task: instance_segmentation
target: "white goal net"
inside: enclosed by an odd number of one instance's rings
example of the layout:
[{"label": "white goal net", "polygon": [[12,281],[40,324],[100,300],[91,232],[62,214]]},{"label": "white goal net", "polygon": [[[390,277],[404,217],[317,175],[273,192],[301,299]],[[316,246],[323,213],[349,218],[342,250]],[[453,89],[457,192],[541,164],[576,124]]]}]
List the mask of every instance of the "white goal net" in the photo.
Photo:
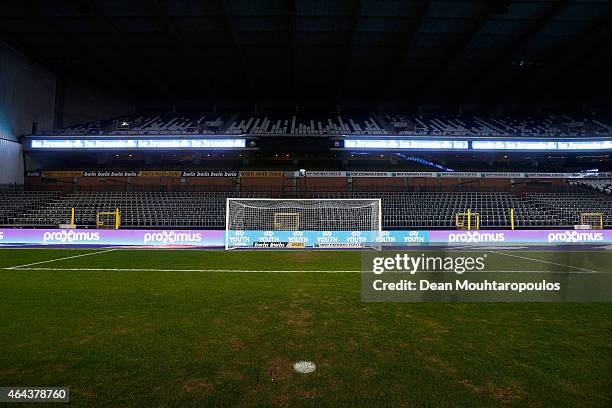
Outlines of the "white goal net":
[{"label": "white goal net", "polygon": [[226,209],[226,249],[253,247],[254,248],[272,248],[289,247],[296,248],[371,247],[378,248],[381,228],[381,199],[274,199],[228,198]]}]

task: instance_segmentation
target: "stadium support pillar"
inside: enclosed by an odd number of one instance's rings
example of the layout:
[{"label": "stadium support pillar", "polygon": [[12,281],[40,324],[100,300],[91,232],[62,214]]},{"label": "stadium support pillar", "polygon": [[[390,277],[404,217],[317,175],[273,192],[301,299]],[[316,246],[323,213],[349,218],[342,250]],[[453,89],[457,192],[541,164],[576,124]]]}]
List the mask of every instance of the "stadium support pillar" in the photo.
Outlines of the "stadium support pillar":
[{"label": "stadium support pillar", "polygon": [[509,210],[510,214],[510,218],[511,228],[513,230],[515,230],[515,220],[514,218],[515,212],[514,208],[510,208]]},{"label": "stadium support pillar", "polygon": [[291,179],[291,192],[294,193],[298,192],[299,187],[298,180],[298,176],[296,176],[294,175]]},{"label": "stadium support pillar", "polygon": [[71,229],[74,229],[75,227],[75,207],[71,208],[71,221],[70,225]]}]

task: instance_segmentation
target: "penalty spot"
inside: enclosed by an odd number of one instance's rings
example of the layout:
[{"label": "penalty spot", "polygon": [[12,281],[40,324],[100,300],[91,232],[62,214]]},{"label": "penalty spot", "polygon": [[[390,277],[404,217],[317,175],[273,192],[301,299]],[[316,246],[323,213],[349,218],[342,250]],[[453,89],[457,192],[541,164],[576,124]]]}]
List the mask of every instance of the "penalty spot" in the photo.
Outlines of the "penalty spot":
[{"label": "penalty spot", "polygon": [[314,372],[316,369],[316,364],[312,362],[308,361],[299,361],[294,364],[294,370],[299,373],[306,374]]}]

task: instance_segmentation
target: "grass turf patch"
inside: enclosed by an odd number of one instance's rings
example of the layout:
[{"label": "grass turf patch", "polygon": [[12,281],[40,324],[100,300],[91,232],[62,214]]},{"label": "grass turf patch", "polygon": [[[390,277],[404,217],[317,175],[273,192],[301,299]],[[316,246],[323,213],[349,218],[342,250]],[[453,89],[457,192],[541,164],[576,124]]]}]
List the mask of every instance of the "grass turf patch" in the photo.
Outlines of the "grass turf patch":
[{"label": "grass turf patch", "polygon": [[[150,272],[42,270],[1,270],[0,285],[3,289],[0,334],[0,385],[70,386],[72,405],[171,406],[269,405],[378,406],[608,406],[612,404],[611,304],[361,304],[359,274]],[[360,253],[352,251],[290,252],[144,251],[122,250],[35,265],[42,268],[103,268],[313,270],[359,270]],[[0,250],[0,268],[95,252],[90,250]],[[605,271],[602,252],[561,259],[557,253],[510,252],[514,255],[558,263]],[[550,267],[544,263],[499,255],[499,269]],[[313,360],[319,369],[313,374],[301,375],[291,371],[294,361]]]}]

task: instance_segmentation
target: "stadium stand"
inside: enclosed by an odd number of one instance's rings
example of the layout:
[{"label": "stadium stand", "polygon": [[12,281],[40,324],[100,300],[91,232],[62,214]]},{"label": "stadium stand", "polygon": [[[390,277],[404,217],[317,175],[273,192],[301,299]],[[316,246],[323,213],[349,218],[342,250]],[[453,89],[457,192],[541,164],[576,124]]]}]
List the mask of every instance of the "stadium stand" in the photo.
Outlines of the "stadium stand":
[{"label": "stadium stand", "polygon": [[245,134],[262,136],[293,135],[325,136],[334,135],[372,135],[457,136],[566,137],[597,136],[612,136],[612,120],[593,114],[491,115],[407,114],[401,113],[333,114],[242,114],[238,113],[224,114],[205,112],[180,112],[116,118],[111,120],[101,121],[66,128],[41,131],[37,134],[54,135],[141,135]]},{"label": "stadium stand", "polygon": [[129,227],[200,227],[215,228],[224,226],[225,202],[227,197],[261,197],[266,196],[258,193],[199,193],[179,192],[175,193],[147,192],[95,192],[91,193],[70,193],[56,199],[43,208],[36,208],[12,219],[12,223],[30,226],[44,225],[49,226],[70,223],[71,209],[75,207],[75,218],[78,225],[95,225],[97,212],[105,212],[114,211],[117,207],[121,213],[122,225]]},{"label": "stadium stand", "polygon": [[612,180],[599,180],[588,179],[584,180],[572,181],[570,183],[571,185],[580,186],[586,187],[597,191],[603,193],[608,194],[612,194]]},{"label": "stadium stand", "polygon": [[527,116],[475,116],[463,115],[459,116],[435,115],[407,116],[398,114],[386,114],[386,118],[399,135],[419,135],[438,136],[461,135],[477,136],[552,137],[577,137],[587,135],[594,135],[598,136],[609,135],[611,130],[610,126],[601,121],[578,116],[560,115],[546,115],[537,117]]},{"label": "stadium stand", "polygon": [[7,224],[20,214],[27,212],[33,211],[51,204],[59,197],[60,192],[16,191],[0,190],[0,224]]},{"label": "stadium stand", "polygon": [[[580,212],[604,212],[604,226],[612,226],[612,201],[605,196],[583,193],[530,193],[519,195],[507,192],[349,192],[321,192],[312,194],[312,198],[382,198],[383,210],[383,229],[433,228],[455,228],[455,213],[469,210],[480,214],[480,228],[508,227],[511,223],[509,209],[513,208],[515,212],[515,223],[518,228],[571,227],[579,222]],[[120,210],[123,227],[191,227],[224,228],[226,197],[270,198],[270,192],[74,192],[63,195],[46,193],[13,192],[6,196],[16,204],[10,207],[12,212],[3,213],[4,223],[25,226],[55,226],[70,222],[71,208],[75,208],[77,225],[94,226],[97,212]]]},{"label": "stadium stand", "polygon": [[603,222],[604,226],[608,226],[612,225],[612,201],[605,197],[590,194],[582,193],[528,193],[526,197],[527,201],[534,207],[545,213],[558,218],[562,225],[574,225],[579,223],[580,213],[603,213]]}]

